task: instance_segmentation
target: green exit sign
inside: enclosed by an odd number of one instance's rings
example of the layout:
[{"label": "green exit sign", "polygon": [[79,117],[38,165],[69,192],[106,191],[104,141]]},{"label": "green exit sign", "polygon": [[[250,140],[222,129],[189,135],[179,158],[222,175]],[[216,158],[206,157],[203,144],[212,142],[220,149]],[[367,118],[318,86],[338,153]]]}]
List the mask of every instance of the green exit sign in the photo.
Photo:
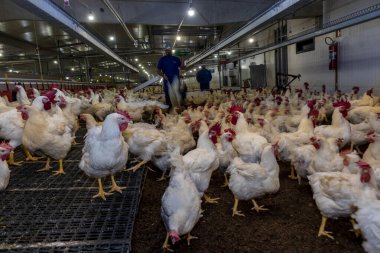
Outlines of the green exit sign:
[{"label": "green exit sign", "polygon": [[175,49],[174,55],[177,56],[187,56],[191,55],[191,51],[188,49]]}]

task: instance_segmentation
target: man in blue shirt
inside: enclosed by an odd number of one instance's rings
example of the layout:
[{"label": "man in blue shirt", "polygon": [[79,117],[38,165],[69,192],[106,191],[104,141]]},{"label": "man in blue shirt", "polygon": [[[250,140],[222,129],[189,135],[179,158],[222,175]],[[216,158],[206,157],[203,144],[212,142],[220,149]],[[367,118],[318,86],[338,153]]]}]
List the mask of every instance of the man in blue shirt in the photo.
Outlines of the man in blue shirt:
[{"label": "man in blue shirt", "polygon": [[200,87],[201,91],[209,90],[210,88],[210,81],[212,80],[212,76],[210,71],[206,69],[207,68],[203,65],[201,70],[199,70],[196,76],[197,81],[200,83]]},{"label": "man in blue shirt", "polygon": [[169,107],[169,109],[172,105],[169,94],[169,85],[171,85],[172,84],[174,79],[177,78],[179,79],[179,72],[181,65],[181,61],[179,58],[172,55],[172,47],[168,42],[165,46],[165,56],[161,57],[157,65],[157,73],[164,78],[164,88],[166,103]]}]

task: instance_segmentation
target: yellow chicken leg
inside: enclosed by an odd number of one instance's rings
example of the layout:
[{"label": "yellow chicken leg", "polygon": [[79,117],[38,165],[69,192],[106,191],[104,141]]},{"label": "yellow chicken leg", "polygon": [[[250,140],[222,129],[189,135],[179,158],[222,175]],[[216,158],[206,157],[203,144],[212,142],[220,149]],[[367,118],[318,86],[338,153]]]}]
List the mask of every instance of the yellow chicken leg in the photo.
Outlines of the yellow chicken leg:
[{"label": "yellow chicken leg", "polygon": [[292,161],[290,166],[291,170],[291,173],[288,177],[293,180],[298,180],[297,176],[295,174],[295,170],[293,162]]},{"label": "yellow chicken leg", "polygon": [[59,170],[54,172],[54,176],[62,174],[66,174],[65,173],[63,169],[63,160],[59,160]]},{"label": "yellow chicken leg", "polygon": [[129,171],[135,172],[141,167],[148,162],[146,161],[142,161],[140,162],[136,165],[129,169],[126,170]]},{"label": "yellow chicken leg", "polygon": [[166,171],[164,171],[161,177],[156,180],[157,181],[162,181],[166,179],[166,175],[165,177]]},{"label": "yellow chicken leg", "polygon": [[235,197],[234,202],[233,211],[232,216],[236,215],[241,216],[245,216],[242,212],[237,210],[239,200],[236,198]]},{"label": "yellow chicken leg", "polygon": [[266,208],[262,208],[265,206],[259,206],[255,200],[253,199],[252,198],[252,202],[254,206],[251,210],[256,210],[257,214],[258,213],[261,211],[265,211],[269,210]]},{"label": "yellow chicken leg", "polygon": [[37,170],[37,172],[49,171],[51,167],[50,164],[50,159],[48,156],[45,166],[41,169]]},{"label": "yellow chicken leg", "polygon": [[121,193],[123,192],[121,191],[125,189],[128,187],[119,187],[117,184],[113,175],[111,175],[112,186],[109,192],[113,192],[115,191]]},{"label": "yellow chicken leg", "polygon": [[187,239],[188,246],[190,246],[190,241],[193,239],[198,239],[198,237],[193,236],[189,233],[188,232]]},{"label": "yellow chicken leg", "polygon": [[323,235],[329,237],[329,238],[334,240],[334,238],[335,237],[331,236],[332,232],[325,231],[325,229],[327,218],[324,216],[322,216],[322,219],[321,224],[319,230],[318,237],[322,236]]},{"label": "yellow chicken leg", "polygon": [[25,153],[27,157],[26,158],[27,161],[39,161],[37,160],[42,159],[42,157],[33,157],[29,151],[23,146],[24,153]]},{"label": "yellow chicken leg", "polygon": [[229,183],[228,178],[226,174],[224,174],[225,181],[223,185],[220,187],[227,187]]},{"label": "yellow chicken leg", "polygon": [[23,165],[22,164],[22,162],[15,162],[14,159],[14,151],[11,151],[9,156],[9,160],[7,161],[8,165],[19,166]]},{"label": "yellow chicken leg", "polygon": [[168,251],[172,252],[174,251],[170,248],[169,241],[169,232],[168,234],[167,232],[165,241],[162,247],[163,249]]},{"label": "yellow chicken leg", "polygon": [[217,200],[221,199],[219,198],[211,198],[206,194],[204,194],[205,203],[218,203]]},{"label": "yellow chicken leg", "polygon": [[102,182],[101,179],[98,179],[98,183],[99,189],[98,194],[95,195],[91,198],[95,198],[99,197],[103,199],[104,200],[106,200],[106,196],[112,195],[114,193],[108,193],[103,190]]},{"label": "yellow chicken leg", "polygon": [[355,220],[354,219],[350,219],[351,224],[352,222],[353,228],[353,229],[349,231],[353,231],[355,234],[356,238],[360,237],[361,233],[362,234],[360,229],[359,229],[357,224]]}]

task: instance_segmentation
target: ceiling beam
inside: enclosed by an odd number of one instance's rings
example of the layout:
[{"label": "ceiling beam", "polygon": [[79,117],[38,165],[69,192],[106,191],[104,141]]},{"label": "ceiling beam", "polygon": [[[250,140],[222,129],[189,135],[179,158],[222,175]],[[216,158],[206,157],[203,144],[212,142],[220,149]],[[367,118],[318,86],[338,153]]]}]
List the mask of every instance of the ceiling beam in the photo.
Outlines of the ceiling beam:
[{"label": "ceiling beam", "polygon": [[[20,49],[24,51],[28,50],[36,52],[36,48],[37,48],[36,44],[23,40],[14,37],[2,32],[0,32],[0,40],[1,44],[3,44]],[[42,54],[50,54],[55,52],[54,50],[50,50],[46,48],[43,48],[39,47],[39,52]]]},{"label": "ceiling beam", "polygon": [[46,18],[55,22],[69,32],[74,34],[82,40],[110,57],[119,63],[137,72],[139,72],[138,68],[130,64],[115,53],[105,44],[101,41],[95,36],[85,29],[77,20],[73,18],[53,2],[48,0],[16,0],[15,2],[20,6],[26,9],[43,18]]},{"label": "ceiling beam", "polygon": [[311,0],[283,0],[275,4],[258,16],[247,22],[248,23],[212,47],[192,57],[185,62],[186,67],[189,67],[208,57],[213,54],[237,41],[242,37],[246,36],[254,30],[263,25],[269,21],[283,14],[287,11],[296,8],[301,4],[311,2]]}]

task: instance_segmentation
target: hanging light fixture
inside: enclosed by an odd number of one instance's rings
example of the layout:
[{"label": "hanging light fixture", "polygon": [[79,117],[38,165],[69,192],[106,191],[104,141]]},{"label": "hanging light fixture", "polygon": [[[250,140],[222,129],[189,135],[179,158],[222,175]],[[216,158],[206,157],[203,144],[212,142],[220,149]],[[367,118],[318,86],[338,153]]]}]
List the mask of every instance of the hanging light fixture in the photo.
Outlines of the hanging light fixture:
[{"label": "hanging light fixture", "polygon": [[192,0],[190,0],[189,3],[189,8],[187,12],[188,16],[192,17],[193,15],[194,17],[195,11],[192,7]]}]

